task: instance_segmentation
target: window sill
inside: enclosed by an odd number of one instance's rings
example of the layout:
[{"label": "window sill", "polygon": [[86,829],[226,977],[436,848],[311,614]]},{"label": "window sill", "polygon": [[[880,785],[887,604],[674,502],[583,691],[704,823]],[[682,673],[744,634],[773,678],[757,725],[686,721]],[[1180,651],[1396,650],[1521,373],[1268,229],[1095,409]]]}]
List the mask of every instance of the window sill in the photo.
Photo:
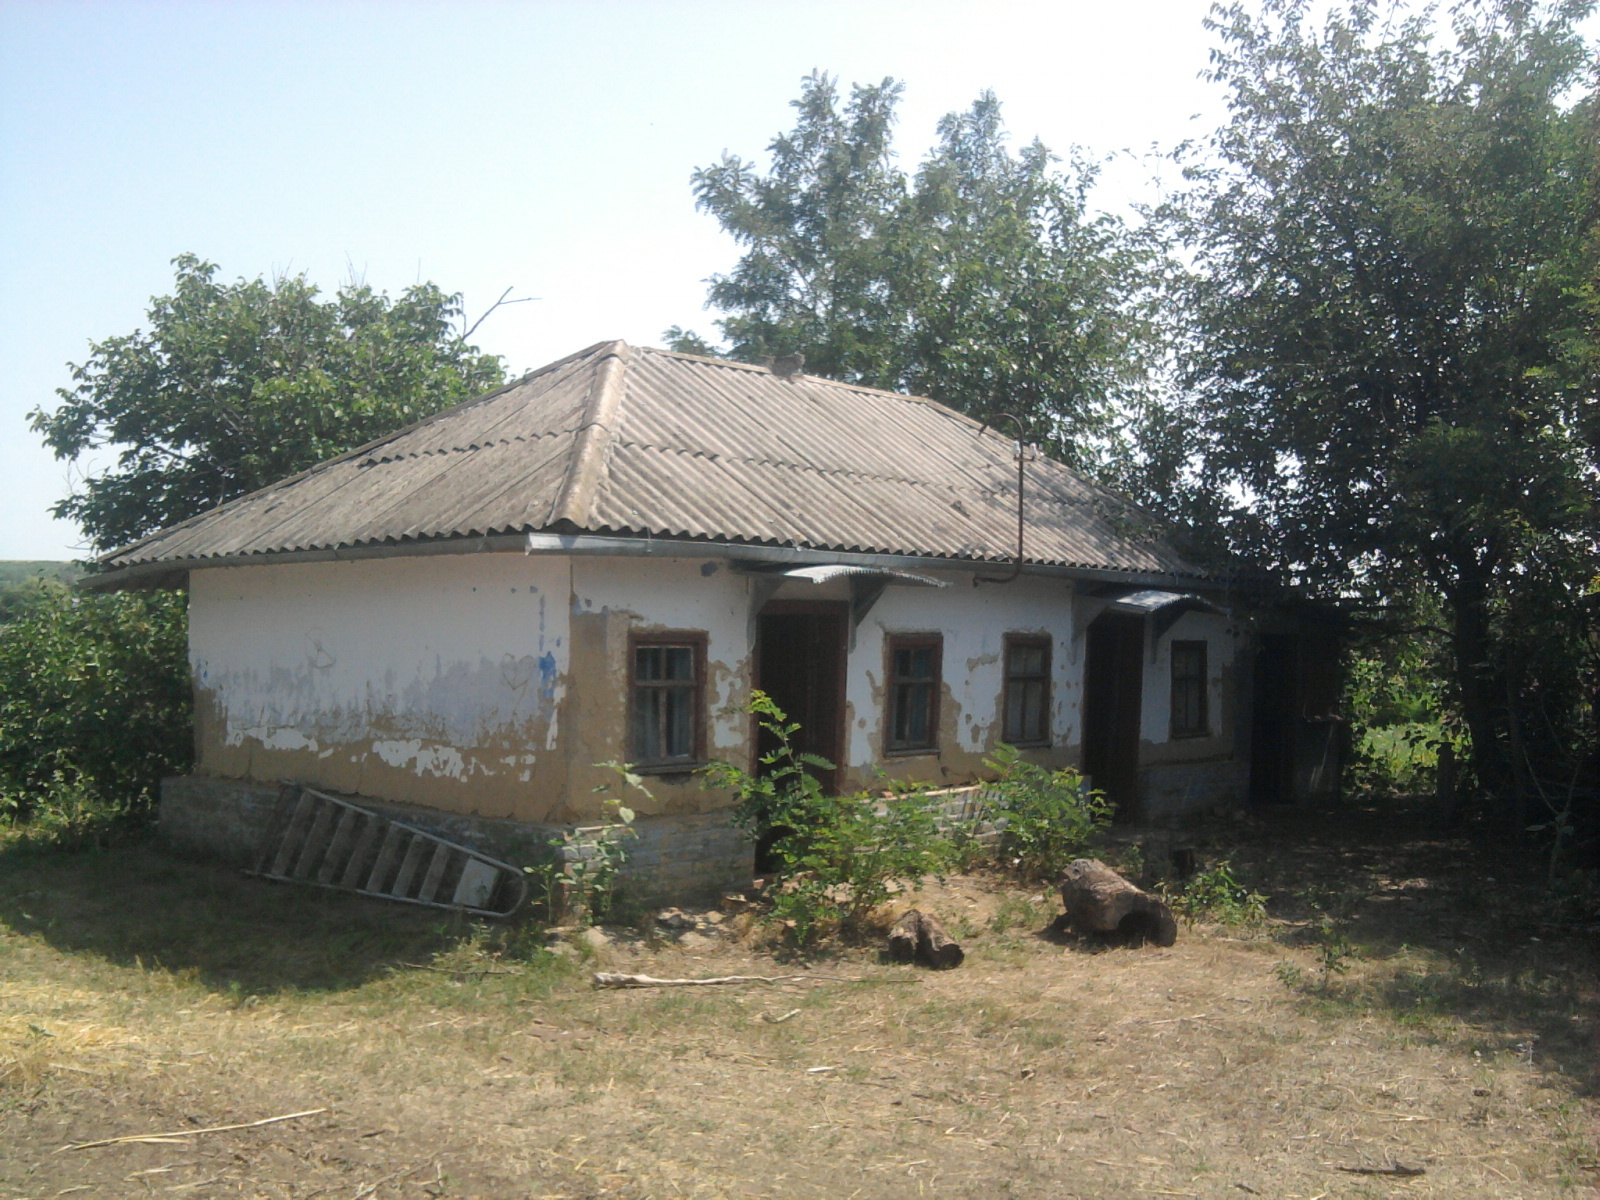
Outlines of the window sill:
[{"label": "window sill", "polygon": [[1188,740],[1198,740],[1208,738],[1213,736],[1210,729],[1183,732],[1173,731],[1169,734],[1169,740],[1173,741]]},{"label": "window sill", "polygon": [[633,773],[643,776],[662,776],[679,775],[687,777],[707,766],[706,760],[696,760],[694,761],[676,761],[665,763],[639,764],[631,764],[629,768]]},{"label": "window sill", "polygon": [[1006,739],[1000,739],[1014,748],[1021,750],[1040,750],[1052,748],[1053,742],[1048,740],[1038,741],[1013,741]]},{"label": "window sill", "polygon": [[937,756],[940,752],[938,746],[930,746],[926,747],[911,747],[888,749],[883,752],[884,758],[902,758],[920,756]]}]

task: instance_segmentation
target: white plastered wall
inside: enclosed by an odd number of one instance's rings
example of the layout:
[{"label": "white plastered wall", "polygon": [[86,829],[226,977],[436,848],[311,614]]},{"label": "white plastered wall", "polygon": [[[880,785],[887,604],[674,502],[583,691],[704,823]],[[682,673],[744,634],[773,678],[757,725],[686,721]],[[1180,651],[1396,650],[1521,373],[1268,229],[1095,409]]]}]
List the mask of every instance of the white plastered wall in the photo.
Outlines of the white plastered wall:
[{"label": "white plastered wall", "polygon": [[190,651],[197,692],[198,769],[205,773],[265,780],[283,776],[369,794],[495,816],[522,815],[532,789],[559,782],[560,713],[568,670],[569,569],[567,563],[508,553],[203,569],[191,573]]},{"label": "white plastered wall", "polygon": [[[857,782],[867,782],[880,765],[894,776],[944,782],[965,782],[982,772],[982,760],[1000,739],[1004,638],[1007,633],[1042,635],[1051,638],[1051,748],[1038,756],[1062,764],[1076,761],[1081,725],[1081,663],[1071,647],[1073,584],[1062,580],[1026,576],[1011,583],[973,585],[971,573],[944,572],[934,575],[952,586],[942,589],[889,586],[858,628],[849,660],[847,696],[847,761]],[[890,634],[939,632],[943,642],[940,752],[888,757],[882,755],[886,676],[885,640]]]}]

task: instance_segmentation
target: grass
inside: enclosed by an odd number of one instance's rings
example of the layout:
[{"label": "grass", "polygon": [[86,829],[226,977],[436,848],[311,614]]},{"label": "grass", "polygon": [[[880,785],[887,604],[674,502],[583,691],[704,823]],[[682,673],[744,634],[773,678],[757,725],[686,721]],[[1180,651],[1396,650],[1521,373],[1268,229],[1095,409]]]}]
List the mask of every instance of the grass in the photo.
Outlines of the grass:
[{"label": "grass", "polygon": [[[1208,866],[1228,859],[1238,882],[1269,897],[1264,930],[1198,920],[1171,949],[1094,951],[1051,933],[1055,897],[994,878],[956,877],[914,898],[967,944],[967,964],[946,974],[885,965],[867,945],[781,966],[746,941],[718,939],[694,951],[624,931],[590,957],[531,928],[501,928],[261,881],[171,857],[149,842],[73,856],[0,849],[0,1196],[32,1200],[88,1187],[103,1195],[443,1196],[696,1197],[1107,1196],[1289,1196],[1589,1196],[1597,1182],[1594,947],[1586,932],[1541,928],[1536,895],[1488,878],[1476,848],[1403,814],[1355,811],[1329,821],[1292,813],[1200,843]],[[738,973],[828,976],[740,989],[596,991],[586,985],[594,966],[678,976]],[[326,1106],[317,1118],[173,1143],[57,1153],[69,1141],[243,1121]],[[1357,950],[1344,973],[1321,979],[1317,934],[1327,914]],[[1348,1175],[1337,1166],[1425,1165],[1410,1181]]]}]

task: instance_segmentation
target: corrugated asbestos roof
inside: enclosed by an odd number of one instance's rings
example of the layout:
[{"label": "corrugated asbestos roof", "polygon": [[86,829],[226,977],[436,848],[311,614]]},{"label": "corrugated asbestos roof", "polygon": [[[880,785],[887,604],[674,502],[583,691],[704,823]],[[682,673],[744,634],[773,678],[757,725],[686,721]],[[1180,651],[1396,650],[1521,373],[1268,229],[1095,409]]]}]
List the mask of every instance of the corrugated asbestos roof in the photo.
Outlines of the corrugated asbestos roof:
[{"label": "corrugated asbestos roof", "polygon": [[[588,348],[503,388],[105,556],[107,569],[162,563],[203,565],[204,560],[547,530],[679,538],[956,559],[1009,560],[1015,549],[1016,470],[1010,439],[932,401],[804,376],[780,377],[763,368],[607,342]],[[1027,465],[1027,561],[1066,567],[1201,577],[1127,500],[1040,456]]]}]

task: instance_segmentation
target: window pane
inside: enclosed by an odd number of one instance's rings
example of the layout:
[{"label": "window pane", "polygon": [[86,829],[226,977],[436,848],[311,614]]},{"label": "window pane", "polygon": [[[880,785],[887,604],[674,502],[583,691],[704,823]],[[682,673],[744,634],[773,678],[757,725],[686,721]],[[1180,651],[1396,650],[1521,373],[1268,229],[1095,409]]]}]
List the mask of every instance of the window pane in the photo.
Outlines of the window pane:
[{"label": "window pane", "polygon": [[630,728],[630,757],[637,762],[647,764],[694,757],[697,737],[696,688],[696,648],[692,645],[646,644],[634,646],[632,712]]},{"label": "window pane", "polygon": [[662,719],[664,735],[662,757],[691,757],[694,749],[692,718],[693,688],[672,688],[659,690],[664,711]]},{"label": "window pane", "polygon": [[1013,644],[1011,648],[1010,674],[1014,676],[1033,676],[1042,675],[1045,670],[1045,647],[1037,644]]},{"label": "window pane", "polygon": [[934,648],[929,646],[900,647],[895,653],[895,672],[897,679],[902,681],[923,680],[932,680],[934,676]]},{"label": "window pane", "polygon": [[692,648],[687,646],[662,647],[664,673],[662,677],[666,679],[688,681],[693,680],[693,659]]},{"label": "window pane", "polygon": [[892,741],[901,746],[923,746],[931,743],[930,728],[932,686],[925,683],[909,683],[900,685],[896,688],[895,719]]},{"label": "window pane", "polygon": [[1171,688],[1172,704],[1172,733],[1177,736],[1200,736],[1209,732],[1206,709],[1206,645],[1202,642],[1173,643],[1171,650],[1172,674]]}]

